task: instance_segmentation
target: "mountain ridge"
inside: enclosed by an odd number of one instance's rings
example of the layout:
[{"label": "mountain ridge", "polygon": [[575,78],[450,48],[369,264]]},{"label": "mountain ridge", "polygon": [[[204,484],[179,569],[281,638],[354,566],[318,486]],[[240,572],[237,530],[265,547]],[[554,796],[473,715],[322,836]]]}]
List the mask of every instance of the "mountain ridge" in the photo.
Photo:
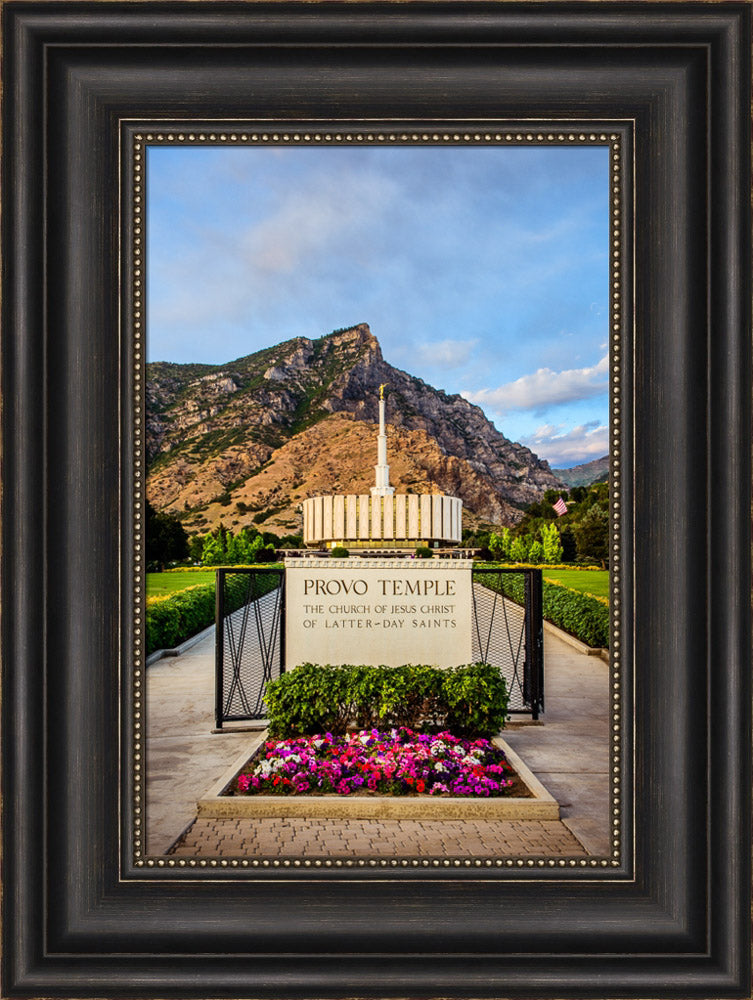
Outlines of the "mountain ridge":
[{"label": "mountain ridge", "polygon": [[556,468],[551,470],[565,485],[571,487],[593,485],[591,484],[608,481],[609,463],[609,454],[600,458],[568,468]]},{"label": "mountain ridge", "polygon": [[[385,362],[378,340],[364,322],[312,340],[300,336],[218,366],[151,361],[147,366],[147,493],[155,508],[180,514],[188,530],[206,531],[231,514],[242,525],[248,512],[267,529],[290,531],[299,523],[296,507],[306,496],[322,492],[364,492],[373,484],[379,384],[387,383],[388,460],[393,470],[391,479],[400,491],[445,492],[462,497],[469,517],[507,525],[520,519],[522,508],[540,498],[545,489],[562,486],[546,462],[499,432],[478,407],[456,394],[449,394]],[[271,465],[277,465],[277,475],[268,473]]]}]

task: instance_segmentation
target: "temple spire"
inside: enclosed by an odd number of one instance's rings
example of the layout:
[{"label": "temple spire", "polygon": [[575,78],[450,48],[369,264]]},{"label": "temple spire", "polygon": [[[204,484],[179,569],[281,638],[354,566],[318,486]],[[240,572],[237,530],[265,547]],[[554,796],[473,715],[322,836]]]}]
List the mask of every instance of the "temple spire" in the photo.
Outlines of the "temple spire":
[{"label": "temple spire", "polygon": [[394,487],[389,486],[389,467],[387,463],[387,442],[385,422],[385,408],[384,389],[386,384],[381,384],[379,388],[379,426],[377,463],[375,467],[376,479],[376,485],[371,490],[372,497],[387,496],[394,494]]}]

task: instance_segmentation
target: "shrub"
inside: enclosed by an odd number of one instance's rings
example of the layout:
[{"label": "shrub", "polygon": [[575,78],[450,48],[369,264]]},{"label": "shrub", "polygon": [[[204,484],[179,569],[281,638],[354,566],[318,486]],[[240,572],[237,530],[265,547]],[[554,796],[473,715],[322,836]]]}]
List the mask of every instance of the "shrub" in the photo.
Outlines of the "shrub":
[{"label": "shrub", "polygon": [[269,732],[271,736],[308,735],[327,732],[344,733],[347,724],[349,703],[345,695],[346,673],[340,668],[328,666],[318,666],[306,663],[268,683],[265,695],[268,717],[270,721]]},{"label": "shrub", "polygon": [[265,693],[271,735],[277,737],[323,733],[343,733],[349,725],[364,728],[404,726],[418,732],[437,732],[447,729],[456,735],[491,736],[503,728],[507,716],[508,696],[506,684],[498,669],[486,664],[473,664],[447,669],[424,665],[382,666],[322,666],[306,663],[270,682]]},{"label": "shrub", "polygon": [[[170,649],[213,624],[215,620],[215,583],[192,586],[168,596],[148,598],[146,610],[147,655],[159,649]],[[248,582],[246,575],[239,574],[226,577],[225,604],[226,612],[234,611],[246,601]],[[277,586],[278,579],[273,573],[256,581],[256,597]]]},{"label": "shrub", "polygon": [[331,558],[349,558],[349,551],[347,548],[340,546],[334,546],[331,551]]},{"label": "shrub", "polygon": [[431,549],[427,546],[418,546],[415,552],[415,556],[418,558],[433,558],[433,553]]},{"label": "shrub", "polygon": [[595,598],[552,583],[543,583],[543,594],[544,618],[573,635],[588,645],[594,647],[609,647],[609,607]]},{"label": "shrub", "polygon": [[212,624],[215,618],[215,587],[212,583],[190,587],[163,598],[148,598],[147,603],[146,623],[147,627],[147,654],[159,649],[172,648],[186,639]]},{"label": "shrub", "polygon": [[447,704],[447,717],[446,728],[456,735],[491,735],[503,728],[507,714],[508,696],[506,683],[498,669],[487,664],[478,663],[465,666],[446,672],[443,688]]},{"label": "shrub", "polygon": [[378,702],[372,703],[377,710],[373,725],[403,726],[418,731],[422,728],[441,728],[441,718],[447,712],[442,696],[442,673],[439,667],[425,665],[405,665],[392,668],[382,667],[378,676],[379,690]]},{"label": "shrub", "polygon": [[170,596],[163,597],[152,597],[147,599],[146,621],[147,639],[147,654],[159,649],[174,647],[178,641],[180,622],[178,609]]}]

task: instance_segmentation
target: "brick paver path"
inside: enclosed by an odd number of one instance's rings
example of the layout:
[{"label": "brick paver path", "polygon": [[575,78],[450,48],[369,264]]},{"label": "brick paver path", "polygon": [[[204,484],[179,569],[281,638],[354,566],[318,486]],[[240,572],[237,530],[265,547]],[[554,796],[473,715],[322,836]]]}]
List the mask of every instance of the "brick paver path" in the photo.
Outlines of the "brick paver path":
[{"label": "brick paver path", "polygon": [[447,821],[392,820],[264,819],[234,818],[226,819],[198,817],[169,853],[179,857],[332,857],[445,858],[523,856],[585,857],[588,852],[562,822],[557,820]]}]

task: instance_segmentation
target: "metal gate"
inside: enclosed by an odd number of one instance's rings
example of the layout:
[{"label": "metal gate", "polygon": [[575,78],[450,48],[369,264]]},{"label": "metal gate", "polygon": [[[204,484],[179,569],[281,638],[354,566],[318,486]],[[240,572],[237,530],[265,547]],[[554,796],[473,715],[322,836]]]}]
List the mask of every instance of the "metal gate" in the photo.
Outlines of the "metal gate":
[{"label": "metal gate", "polygon": [[543,623],[542,606],[542,571],[538,569],[495,568],[490,570],[477,566],[472,569],[473,588],[472,655],[474,662],[482,662],[497,666],[507,682],[510,713],[527,713],[535,720],[544,709]]},{"label": "metal gate", "polygon": [[[224,722],[260,719],[265,717],[264,697],[267,683],[285,671],[285,571],[282,567],[218,568],[216,590],[216,728],[221,729]],[[497,666],[508,685],[510,713],[527,713],[535,720],[544,709],[543,627],[542,610],[542,573],[539,569],[487,568],[477,566],[472,569],[472,660]]]},{"label": "metal gate", "polygon": [[279,567],[218,568],[216,578],[216,656],[215,721],[217,729],[221,729],[224,722],[265,718],[264,694],[269,681],[280,676],[284,669],[284,644],[285,570]]}]

